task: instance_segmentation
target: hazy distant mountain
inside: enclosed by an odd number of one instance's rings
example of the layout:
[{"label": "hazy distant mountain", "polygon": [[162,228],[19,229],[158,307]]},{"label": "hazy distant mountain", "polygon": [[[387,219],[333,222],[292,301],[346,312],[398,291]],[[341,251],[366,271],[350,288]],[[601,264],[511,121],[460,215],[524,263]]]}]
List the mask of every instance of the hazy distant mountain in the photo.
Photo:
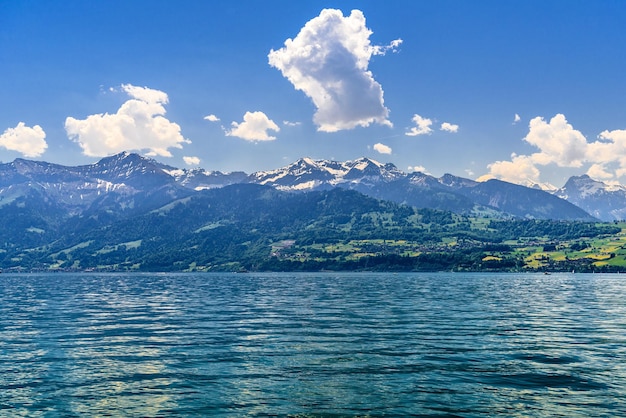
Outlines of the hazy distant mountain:
[{"label": "hazy distant mountain", "polygon": [[118,216],[130,212],[135,212],[160,206],[172,200],[189,194],[189,190],[178,184],[173,177],[165,173],[155,161],[144,158],[136,154],[121,153],[101,160],[96,164],[74,167],[68,167],[54,164],[18,159],[11,163],[0,165],[0,206],[8,204],[20,197],[27,197],[31,191],[37,190],[42,198],[64,209],[67,216],[78,215],[91,212],[107,211]]},{"label": "hazy distant mountain", "polygon": [[605,221],[621,220],[626,219],[626,187],[619,185],[609,185],[599,181],[591,179],[588,175],[571,177],[562,188],[556,191],[555,195],[572,203],[578,206],[599,219]]},{"label": "hazy distant mountain", "polygon": [[[311,244],[345,240],[345,232],[353,239],[398,240],[437,240],[454,228],[471,228],[471,221],[465,215],[483,215],[500,219],[492,225],[508,225],[511,217],[562,220],[595,220],[588,213],[571,203],[543,191],[495,180],[479,182],[447,174],[439,178],[418,172],[405,174],[392,164],[383,164],[367,158],[343,162],[303,158],[283,168],[250,174],[210,172],[199,169],[178,169],[135,154],[121,153],[88,165],[72,167],[21,159],[0,166],[0,267],[11,269],[107,269],[129,268],[138,264],[150,269],[184,269],[196,262],[212,265],[216,263],[227,269],[241,264],[249,268],[263,268],[256,263],[267,259],[270,243],[297,240]],[[488,227],[481,232],[466,229],[460,232],[464,237],[480,244],[493,239],[497,242],[510,236],[500,230],[497,235]],[[572,181],[582,196],[598,196],[609,188],[583,177],[579,182]],[[544,221],[526,221],[528,227],[537,226],[532,235],[540,232]],[[580,231],[587,231],[584,226],[574,225]]]},{"label": "hazy distant mountain", "polygon": [[73,167],[20,159],[8,164],[0,164],[0,208],[20,198],[33,199],[33,191],[39,192],[36,196],[63,211],[66,217],[78,215],[100,220],[121,218],[154,209],[202,190],[242,183],[250,183],[270,186],[280,191],[301,192],[339,188],[354,190],[375,198],[418,207],[453,211],[457,213],[562,220],[591,220],[591,216],[573,204],[542,191],[495,180],[479,182],[447,174],[439,178],[417,172],[406,174],[392,164],[383,164],[367,158],[341,162],[303,158],[287,166],[274,170],[257,172],[249,175],[242,172],[226,173],[196,169],[191,170],[175,168],[135,154],[121,153],[89,165]]},{"label": "hazy distant mountain", "polygon": [[299,191],[322,190],[338,187],[355,190],[375,198],[408,204],[415,207],[445,210],[466,214],[485,214],[491,216],[511,216],[527,218],[573,220],[593,220],[591,216],[583,210],[572,204],[542,190],[517,185],[497,180],[479,182],[447,174],[439,178],[418,172],[405,174],[392,164],[382,164],[371,159],[363,158],[354,161],[340,162],[303,158],[294,163],[279,169],[255,173],[249,176],[249,182],[265,185],[270,185],[280,190],[289,191]]},{"label": "hazy distant mountain", "polygon": [[346,188],[357,189],[361,186],[372,187],[382,183],[386,183],[406,176],[392,164],[383,164],[367,158],[363,158],[353,161],[340,162],[324,160],[313,160],[309,158],[303,158],[287,166],[275,170],[258,172],[249,176],[250,182],[265,185],[271,185],[279,190],[288,191],[303,191],[334,188],[338,186]]}]

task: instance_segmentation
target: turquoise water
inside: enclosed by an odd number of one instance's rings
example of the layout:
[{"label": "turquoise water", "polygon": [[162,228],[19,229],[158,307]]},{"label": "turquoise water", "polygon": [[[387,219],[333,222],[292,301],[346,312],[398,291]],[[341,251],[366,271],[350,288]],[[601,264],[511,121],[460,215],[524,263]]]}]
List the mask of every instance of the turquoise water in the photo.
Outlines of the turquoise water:
[{"label": "turquoise water", "polygon": [[0,416],[56,417],[95,416],[390,416],[448,416],[601,417],[626,416],[626,276],[615,275],[431,274],[96,274],[0,275]]}]

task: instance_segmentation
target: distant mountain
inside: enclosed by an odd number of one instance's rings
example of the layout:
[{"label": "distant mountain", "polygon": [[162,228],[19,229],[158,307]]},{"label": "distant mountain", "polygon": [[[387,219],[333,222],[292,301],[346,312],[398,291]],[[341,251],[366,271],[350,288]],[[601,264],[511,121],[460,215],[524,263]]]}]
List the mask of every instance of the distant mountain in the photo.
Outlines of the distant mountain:
[{"label": "distant mountain", "polygon": [[[389,264],[420,269],[460,268],[480,269],[491,248],[499,248],[497,268],[518,268],[522,261],[511,261],[505,241],[521,236],[542,237],[547,230],[556,241],[569,237],[575,239],[614,232],[616,226],[560,221],[567,220],[595,221],[587,212],[553,194],[496,180],[479,182],[447,174],[438,178],[420,172],[404,173],[391,164],[383,164],[367,158],[343,162],[303,158],[281,169],[247,174],[178,169],[135,154],[121,153],[88,165],[72,167],[21,159],[0,166],[0,268],[16,271],[28,270],[141,269],[163,270],[208,269],[271,269],[374,268],[384,269]],[[578,196],[597,196],[612,190],[607,186],[584,177],[565,190],[579,190]],[[456,242],[456,255],[448,257],[450,240]],[[354,250],[343,251],[345,242],[350,242]],[[402,246],[393,249],[386,243],[391,241]],[[476,221],[476,215],[492,219]]]},{"label": "distant mountain", "polygon": [[324,160],[313,160],[309,158],[303,158],[287,166],[276,170],[256,172],[248,177],[250,182],[263,185],[270,185],[278,190],[287,191],[306,191],[332,188],[337,186],[352,189],[366,188],[389,182],[406,176],[392,164],[383,164],[367,158],[363,158],[353,161],[340,162]]},{"label": "distant mountain", "polygon": [[[199,191],[153,210],[103,223],[90,223],[94,217],[75,216],[62,223],[57,216],[63,212],[33,191],[30,200],[20,199],[0,208],[0,215],[5,221],[0,226],[0,267],[5,271],[120,271],[237,271],[354,270],[404,271],[421,270],[525,270],[526,252],[514,253],[513,247],[504,242],[523,237],[553,240],[576,240],[618,233],[621,227],[593,223],[538,220],[492,220],[485,222],[449,212],[415,208],[369,197],[358,192],[337,187],[330,190],[301,193],[282,192],[270,186],[251,184],[235,184],[228,186]],[[590,259],[574,265],[587,271],[592,269]],[[572,264],[559,267],[569,270]]]},{"label": "distant mountain", "polygon": [[95,164],[75,167],[68,167],[49,163],[17,159],[12,163],[0,164],[0,207],[10,203],[21,197],[28,198],[33,190],[37,190],[42,199],[53,203],[65,212],[65,217],[100,212],[108,212],[118,217],[127,214],[135,213],[158,207],[175,199],[188,195],[191,191],[176,182],[174,178],[166,173],[154,160],[144,158],[136,154],[122,153],[101,160]]},{"label": "distant mountain", "polygon": [[405,173],[392,164],[385,164],[366,158],[342,162],[304,158],[282,168],[248,174],[242,172],[224,173],[199,169],[178,169],[132,153],[120,153],[89,165],[73,167],[20,159],[8,164],[0,164],[0,207],[22,196],[26,196],[35,188],[43,199],[48,199],[71,216],[78,215],[95,217],[99,219],[121,218],[153,209],[201,190],[218,188],[233,184],[250,183],[270,186],[280,191],[301,192],[339,188],[354,190],[371,197],[417,207],[452,211],[459,214],[565,220],[592,220],[590,215],[574,205],[543,191],[495,180],[479,182],[447,174],[438,178],[419,172]]},{"label": "distant mountain", "polygon": [[591,179],[588,175],[572,176],[562,188],[556,191],[555,195],[578,206],[597,218],[604,221],[622,220],[626,219],[626,187],[619,185],[609,185],[600,181]]},{"label": "distant mountain", "polygon": [[552,193],[556,192],[559,188],[549,183],[539,183],[532,181],[527,181],[526,183],[520,185],[530,188],[542,190],[547,192]]},{"label": "distant mountain", "polygon": [[250,182],[274,187],[279,190],[288,191],[298,191],[325,190],[335,187],[355,190],[372,197],[410,205],[415,207],[448,210],[463,214],[484,214],[490,216],[510,216],[526,218],[569,220],[593,220],[593,217],[578,207],[542,190],[517,185],[497,180],[479,182],[447,174],[439,178],[418,172],[405,174],[392,164],[384,164],[365,158],[353,161],[341,162],[304,158],[280,169],[255,173],[249,176]]},{"label": "distant mountain", "polygon": [[470,197],[476,202],[486,206],[493,207],[521,218],[562,220],[584,220],[591,221],[595,219],[581,208],[542,190],[530,188],[494,179],[479,183],[473,187],[460,190],[461,193]]}]

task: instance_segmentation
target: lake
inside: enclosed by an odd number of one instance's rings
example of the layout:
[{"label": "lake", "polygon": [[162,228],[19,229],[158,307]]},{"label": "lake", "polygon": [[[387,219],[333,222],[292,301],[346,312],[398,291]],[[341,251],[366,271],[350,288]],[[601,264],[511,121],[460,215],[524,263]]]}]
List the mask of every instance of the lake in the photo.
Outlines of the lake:
[{"label": "lake", "polygon": [[324,416],[449,416],[600,417],[626,416],[626,276],[595,274],[490,274],[438,273],[377,274],[363,273],[202,274],[90,274],[0,274],[0,416],[56,417],[99,416],[221,416],[268,415],[305,417]]}]

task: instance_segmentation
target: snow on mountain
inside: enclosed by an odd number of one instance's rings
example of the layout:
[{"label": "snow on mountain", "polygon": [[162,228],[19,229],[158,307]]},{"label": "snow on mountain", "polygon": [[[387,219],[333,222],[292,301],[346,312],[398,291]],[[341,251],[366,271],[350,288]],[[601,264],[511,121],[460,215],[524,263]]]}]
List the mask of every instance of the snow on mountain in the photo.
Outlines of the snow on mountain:
[{"label": "snow on mountain", "polygon": [[445,174],[437,180],[440,184],[455,188],[462,187],[474,187],[479,183],[475,181],[470,179],[458,177],[451,174]]},{"label": "snow on mountain", "polygon": [[495,181],[484,183],[447,174],[439,178],[419,172],[405,173],[392,164],[383,164],[367,158],[343,162],[303,158],[285,167],[274,170],[258,172],[249,176],[250,182],[274,187],[279,190],[293,192],[326,189],[337,187],[352,189],[375,198],[420,207],[447,210],[465,214],[498,212],[502,215],[546,219],[568,219],[593,220],[591,216],[572,204],[543,191],[500,181]]},{"label": "snow on mountain", "polygon": [[[314,190],[326,190],[338,187],[355,190],[375,198],[420,207],[453,211],[459,213],[491,213],[495,211],[514,216],[559,219],[590,219],[587,213],[569,203],[543,191],[503,182],[479,182],[447,174],[439,178],[419,172],[406,174],[390,163],[385,164],[366,158],[343,162],[302,158],[282,168],[248,174],[242,172],[224,173],[199,169],[182,169],[169,166],[139,155],[124,152],[101,160],[91,165],[68,167],[42,162],[19,159],[7,164],[0,164],[0,206],[35,192],[44,198],[57,203],[71,215],[104,211],[113,214],[149,207],[155,208],[198,191],[242,183],[250,183],[270,186],[282,191],[303,192]],[[582,186],[564,188],[559,196],[578,196],[578,201],[584,202],[584,196],[596,196],[600,190],[616,199],[621,196],[621,200],[611,206],[610,219],[626,218],[626,190],[596,183],[587,178]],[[592,214],[606,220],[606,213],[596,211]]]},{"label": "snow on mountain", "polygon": [[177,183],[187,188],[198,191],[222,187],[233,184],[246,182],[248,175],[243,172],[224,173],[217,171],[206,171],[203,169],[180,169],[166,166],[162,169],[166,174],[170,175]]},{"label": "snow on mountain", "polygon": [[325,160],[314,160],[310,158],[302,158],[291,164],[278,169],[253,173],[249,177],[249,182],[265,185],[271,185],[279,190],[288,191],[301,191],[325,188],[330,188],[341,185],[364,183],[372,184],[391,181],[405,175],[392,164],[383,164],[367,158],[362,158],[352,161],[340,162]]},{"label": "snow on mountain", "polygon": [[549,183],[539,183],[531,181],[529,181],[524,184],[521,184],[524,186],[532,189],[536,189],[544,191],[551,193],[555,193],[558,189],[557,187]]},{"label": "snow on mountain", "polygon": [[580,207],[599,219],[606,221],[621,220],[626,219],[626,187],[615,184],[607,184],[603,182],[592,179],[587,175],[571,177],[562,188],[554,192],[555,195],[572,203]]}]

